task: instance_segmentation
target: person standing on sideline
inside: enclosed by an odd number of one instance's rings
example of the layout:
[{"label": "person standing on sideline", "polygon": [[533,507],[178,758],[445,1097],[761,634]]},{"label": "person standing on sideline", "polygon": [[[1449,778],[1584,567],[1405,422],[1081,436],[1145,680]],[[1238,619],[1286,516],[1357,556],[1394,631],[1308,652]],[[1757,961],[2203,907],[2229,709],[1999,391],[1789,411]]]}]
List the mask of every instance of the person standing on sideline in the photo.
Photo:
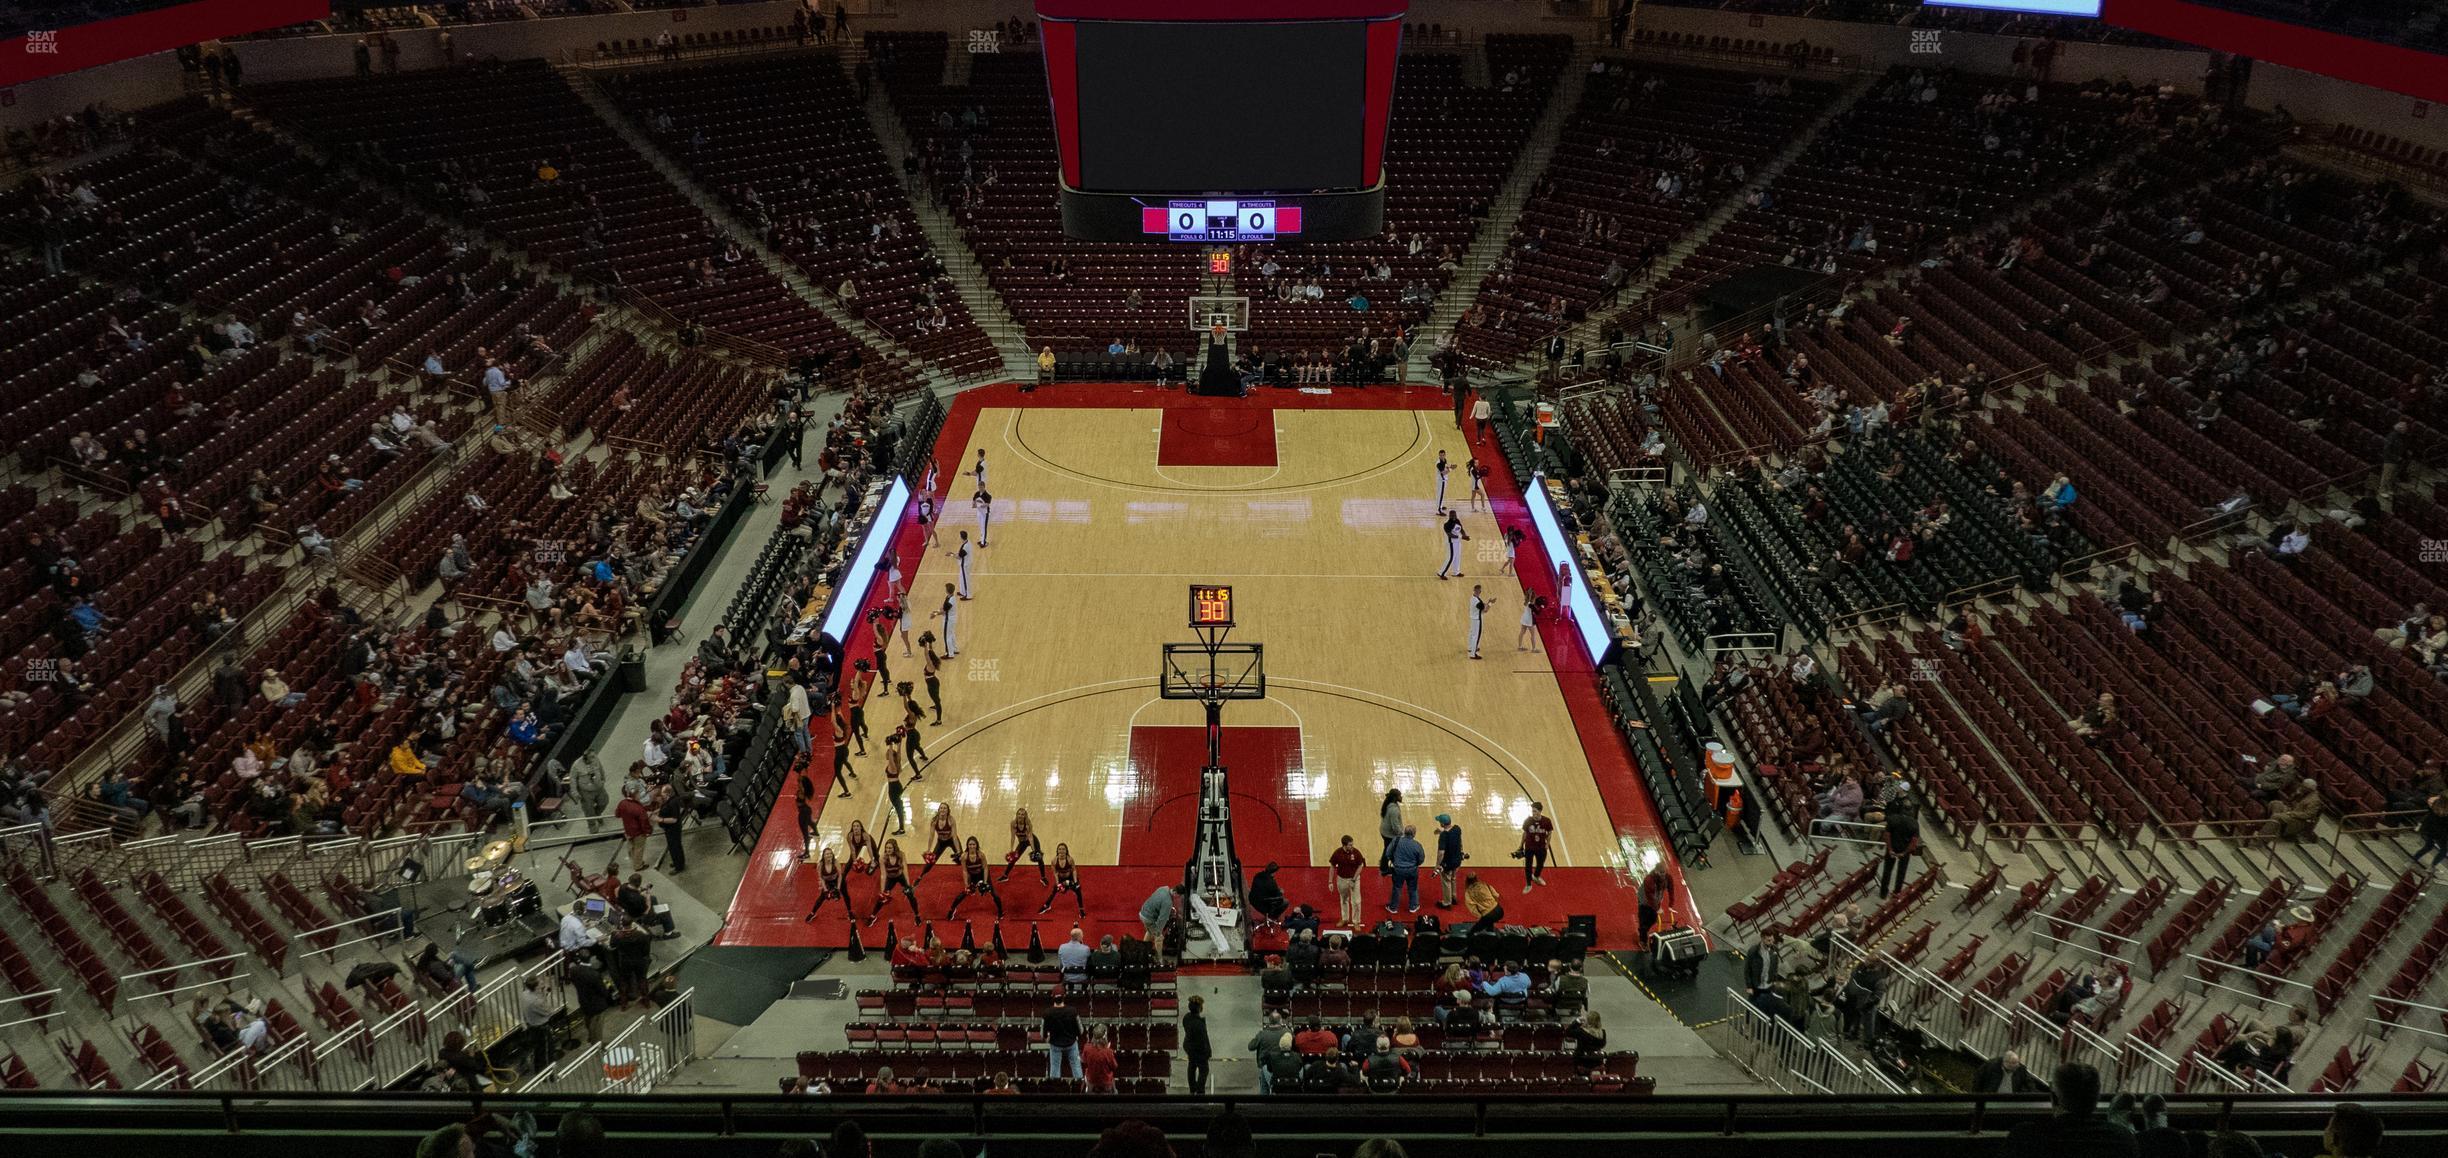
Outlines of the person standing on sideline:
[{"label": "person standing on sideline", "polygon": [[1502,536],[1505,547],[1505,562],[1501,570],[1502,574],[1512,575],[1516,573],[1517,558],[1519,547],[1526,537],[1526,533],[1519,526],[1504,529]]},{"label": "person standing on sideline", "polygon": [[1448,514],[1446,502],[1448,480],[1452,467],[1445,451],[1440,450],[1434,467],[1436,478],[1436,514]]},{"label": "person standing on sideline", "polygon": [[1077,1016],[1069,1007],[1066,996],[1059,990],[1053,995],[1051,1007],[1043,1019],[1043,1028],[1048,1054],[1048,1078],[1082,1078],[1080,1045],[1081,1025]]},{"label": "person standing on sideline", "polygon": [[1911,874],[1911,860],[1919,853],[1920,842],[1917,820],[1909,808],[1890,808],[1883,839],[1883,854],[1878,876],[1879,895],[1883,898],[1903,889]]},{"label": "person standing on sideline", "polygon": [[939,530],[940,520],[936,518],[937,509],[935,500],[931,494],[923,493],[918,497],[916,505],[916,517],[919,525],[924,533],[923,537],[927,548],[939,546]]},{"label": "person standing on sideline", "polygon": [[1675,903],[1675,888],[1673,879],[1661,859],[1643,878],[1638,889],[1638,926],[1637,943],[1647,945],[1651,928],[1656,925],[1661,912]]},{"label": "person standing on sideline", "polygon": [[690,800],[667,785],[659,790],[658,820],[666,842],[668,864],[668,871],[674,874],[686,872],[686,856],[683,844],[683,826],[690,807]]},{"label": "person standing on sideline", "polygon": [[943,722],[940,695],[940,676],[941,658],[935,650],[935,637],[932,631],[920,634],[919,643],[924,655],[923,680],[933,714],[933,726],[941,726]]},{"label": "person standing on sideline", "polygon": [[1426,854],[1417,840],[1415,826],[1406,825],[1389,850],[1387,871],[1390,879],[1389,903],[1384,907],[1387,914],[1397,913],[1408,890],[1408,912],[1419,912],[1419,872],[1426,859]]},{"label": "person standing on sideline", "polygon": [[1543,802],[1533,801],[1530,806],[1531,812],[1522,822],[1520,851],[1525,875],[1525,890],[1543,885],[1543,870],[1548,859],[1550,843],[1555,829],[1554,822],[1545,815]]},{"label": "person standing on sideline", "polygon": [[970,562],[971,552],[968,531],[962,530],[959,534],[959,543],[953,554],[957,561],[958,584],[957,595],[960,600],[969,600],[971,596]]},{"label": "person standing on sideline", "polygon": [[1098,1026],[1090,1034],[1087,1042],[1080,1052],[1080,1063],[1086,1092],[1108,1094],[1117,1092],[1118,1058],[1110,1043],[1106,1027]]},{"label": "person standing on sideline", "polygon": [[1459,543],[1470,539],[1459,518],[1458,512],[1441,512],[1447,515],[1443,530],[1448,546],[1448,557],[1437,576],[1442,580],[1463,575]]},{"label": "person standing on sideline", "polygon": [[646,848],[648,837],[653,833],[654,823],[650,810],[637,797],[625,796],[615,808],[615,815],[621,824],[625,844],[634,871],[643,871],[647,865]]},{"label": "person standing on sideline", "polygon": [[938,611],[932,614],[929,618],[940,619],[943,624],[944,658],[958,656],[956,625],[958,595],[953,584],[946,582],[944,600]]},{"label": "person standing on sideline", "polygon": [[985,450],[981,447],[977,453],[976,461],[971,471],[975,484],[976,491],[983,492],[987,490],[988,473]]},{"label": "person standing on sideline", "polygon": [[1543,597],[1526,593],[1517,638],[1517,651],[1528,651],[1536,654],[1540,649],[1536,625],[1537,615],[1542,605]]},{"label": "person standing on sideline", "polygon": [[1355,929],[1359,928],[1363,919],[1361,909],[1360,873],[1365,864],[1365,857],[1355,848],[1353,836],[1343,835],[1339,846],[1330,856],[1333,884],[1339,907],[1339,919],[1342,924]]},{"label": "person standing on sideline", "polygon": [[1492,414],[1492,408],[1488,399],[1480,397],[1472,405],[1471,414],[1478,437],[1483,439],[1487,434]]},{"label": "person standing on sideline", "polygon": [[1389,789],[1381,804],[1380,831],[1382,846],[1379,867],[1384,870],[1389,864],[1393,845],[1402,835],[1404,831],[1401,810],[1402,796],[1399,788]]},{"label": "person standing on sideline", "polygon": [[1474,457],[1465,465],[1470,485],[1469,499],[1472,511],[1486,510],[1486,495],[1485,482],[1490,470]]},{"label": "person standing on sideline", "polygon": [[1195,1096],[1205,1096],[1210,1078],[1211,1047],[1203,1012],[1204,996],[1193,994],[1187,998],[1181,1025],[1182,1046],[1186,1064],[1186,1078],[1190,1093]]},{"label": "person standing on sideline", "polygon": [[1144,932],[1151,947],[1151,963],[1160,968],[1163,964],[1167,933],[1173,922],[1182,897],[1186,892],[1185,887],[1177,883],[1159,886],[1143,904],[1140,913]]},{"label": "person standing on sideline", "polygon": [[980,530],[978,546],[981,550],[990,546],[990,536],[993,498],[990,493],[980,488],[973,497],[972,502],[979,520]]},{"label": "person standing on sideline", "polygon": [[1440,909],[1451,909],[1457,901],[1456,878],[1466,857],[1461,829],[1448,814],[1440,813],[1435,817],[1437,842],[1436,873],[1441,890],[1441,901],[1436,906]]},{"label": "person standing on sideline", "polygon": [[1484,596],[1482,585],[1474,585],[1468,606],[1469,620],[1467,658],[1474,660],[1482,659],[1479,648],[1484,626],[1485,614],[1489,605]]}]

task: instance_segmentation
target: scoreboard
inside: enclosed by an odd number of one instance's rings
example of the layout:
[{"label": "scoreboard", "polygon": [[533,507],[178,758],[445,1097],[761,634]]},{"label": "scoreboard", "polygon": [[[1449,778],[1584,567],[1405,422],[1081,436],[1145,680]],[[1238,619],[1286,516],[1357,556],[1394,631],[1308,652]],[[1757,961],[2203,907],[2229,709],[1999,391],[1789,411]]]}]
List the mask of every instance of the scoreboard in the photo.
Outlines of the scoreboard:
[{"label": "scoreboard", "polygon": [[1149,237],[1162,235],[1174,241],[1199,242],[1270,241],[1282,236],[1298,236],[1302,233],[1303,211],[1299,204],[1279,204],[1274,200],[1206,200],[1171,200],[1165,206],[1143,205],[1141,209],[1141,232]]}]

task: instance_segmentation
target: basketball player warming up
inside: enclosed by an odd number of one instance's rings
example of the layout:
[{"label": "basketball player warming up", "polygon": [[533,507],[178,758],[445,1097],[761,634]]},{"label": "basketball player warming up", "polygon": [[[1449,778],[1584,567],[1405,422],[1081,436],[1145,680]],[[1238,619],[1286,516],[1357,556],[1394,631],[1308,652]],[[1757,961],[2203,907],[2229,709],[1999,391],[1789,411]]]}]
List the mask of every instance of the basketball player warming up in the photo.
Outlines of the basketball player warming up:
[{"label": "basketball player warming up", "polygon": [[827,900],[840,899],[847,915],[853,912],[846,890],[847,882],[846,871],[832,848],[828,847],[822,851],[818,866],[820,894],[803,919],[803,923],[812,922]]},{"label": "basketball player warming up", "polygon": [[959,908],[969,897],[984,894],[992,900],[998,920],[1003,916],[1003,907],[988,871],[988,863],[977,838],[973,836],[968,838],[959,858],[964,877],[964,889],[956,897],[947,913],[947,920],[956,919]]},{"label": "basketball player warming up", "polygon": [[957,837],[955,819],[947,804],[940,804],[930,823],[932,835],[932,845],[923,857],[925,864],[918,879],[923,882],[946,853],[958,858],[961,847]]},{"label": "basketball player warming up", "polygon": [[999,880],[1007,881],[1023,856],[1028,857],[1038,868],[1041,884],[1047,881],[1046,867],[1042,846],[1033,831],[1033,826],[1026,807],[1016,808],[1010,827],[1013,844],[1006,856],[1006,868]]},{"label": "basketball player warming up", "polygon": [[1085,917],[1084,895],[1082,891],[1076,865],[1066,844],[1058,842],[1052,864],[1053,883],[1044,904],[1039,911],[1040,916],[1050,910],[1056,899],[1066,891],[1072,894],[1077,902],[1080,916]]},{"label": "basketball player warming up", "polygon": [[1460,520],[1458,512],[1446,512],[1447,517],[1442,529],[1448,546],[1447,558],[1437,577],[1442,579],[1462,576],[1460,543],[1470,539]]},{"label": "basketball player warming up", "polygon": [[868,922],[871,926],[876,923],[892,891],[899,890],[908,903],[914,922],[923,922],[918,906],[914,888],[907,874],[905,858],[896,840],[887,837],[882,843],[882,851],[879,858],[879,873],[877,898]]}]

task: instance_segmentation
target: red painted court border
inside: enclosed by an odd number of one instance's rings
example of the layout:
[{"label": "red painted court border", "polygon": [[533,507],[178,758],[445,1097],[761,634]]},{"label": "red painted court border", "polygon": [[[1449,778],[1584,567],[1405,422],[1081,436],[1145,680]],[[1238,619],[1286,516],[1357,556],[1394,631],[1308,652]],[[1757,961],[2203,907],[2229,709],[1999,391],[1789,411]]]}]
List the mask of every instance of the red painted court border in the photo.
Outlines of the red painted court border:
[{"label": "red painted court border", "polygon": [[[1270,388],[1242,398],[1201,397],[1151,384],[1059,384],[1025,391],[1015,382],[973,388],[954,397],[934,448],[940,506],[961,483],[964,454],[982,411],[990,408],[1093,409],[1408,410],[1454,412],[1452,398],[1441,388],[1423,385],[1337,389],[1325,395]],[[1691,927],[1702,927],[1698,911],[1626,741],[1611,724],[1595,674],[1569,626],[1551,611],[1539,632],[1615,834],[1656,850],[1676,882]],[[786,782],[714,943],[724,945],[842,947],[850,935],[837,906],[815,923],[800,921],[814,895],[814,869],[797,863],[796,778]],[[1504,895],[1508,922],[1557,926],[1574,911],[1618,915],[1600,923],[1600,948],[1636,948],[1633,927],[1624,920],[1634,879],[1604,868],[1549,869],[1551,888],[1523,894],[1500,866],[1490,877]],[[1554,567],[1529,522],[1519,489],[1493,435],[1464,430],[1473,454],[1491,466],[1488,501],[1501,528],[1519,527],[1526,533],[1517,562],[1523,588],[1555,600]],[[1136,905],[1176,869],[1082,865],[1091,921],[1111,932],[1136,932]],[[1012,878],[1031,882],[1006,896],[1006,937],[1025,942],[1029,900],[1043,900],[1029,870]],[[1332,898],[1324,867],[1284,868],[1284,885],[1297,898]],[[831,744],[820,735],[804,768],[819,796],[831,792]],[[914,517],[897,532],[894,549],[906,575],[915,575],[923,544]],[[936,919],[956,890],[939,871],[921,892],[921,911]],[[871,636],[862,631],[845,644],[844,664],[872,654]],[[978,919],[981,945],[991,909],[972,901],[963,917]],[[1382,884],[1369,874],[1369,904],[1382,905]],[[884,592],[870,591],[866,606],[883,603]],[[872,892],[853,885],[852,894],[872,901]],[[1626,895],[1609,899],[1609,886]],[[1048,920],[1060,925],[1061,907]],[[1499,649],[1505,635],[1491,632]]]}]

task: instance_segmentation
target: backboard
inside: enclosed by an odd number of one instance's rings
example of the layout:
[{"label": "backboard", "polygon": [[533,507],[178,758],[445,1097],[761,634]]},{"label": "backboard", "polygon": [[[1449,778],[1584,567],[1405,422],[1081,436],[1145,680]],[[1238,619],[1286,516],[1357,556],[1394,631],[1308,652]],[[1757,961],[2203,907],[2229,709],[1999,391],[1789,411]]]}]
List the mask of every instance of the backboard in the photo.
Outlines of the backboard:
[{"label": "backboard", "polygon": [[1160,675],[1160,697],[1167,699],[1206,700],[1253,700],[1266,698],[1262,644],[1220,642],[1211,647],[1204,643],[1173,643],[1164,645],[1163,666]]},{"label": "backboard", "polygon": [[1189,326],[1193,331],[1205,332],[1221,321],[1228,330],[1235,332],[1246,331],[1249,325],[1249,300],[1246,296],[1194,295],[1188,299]]}]

